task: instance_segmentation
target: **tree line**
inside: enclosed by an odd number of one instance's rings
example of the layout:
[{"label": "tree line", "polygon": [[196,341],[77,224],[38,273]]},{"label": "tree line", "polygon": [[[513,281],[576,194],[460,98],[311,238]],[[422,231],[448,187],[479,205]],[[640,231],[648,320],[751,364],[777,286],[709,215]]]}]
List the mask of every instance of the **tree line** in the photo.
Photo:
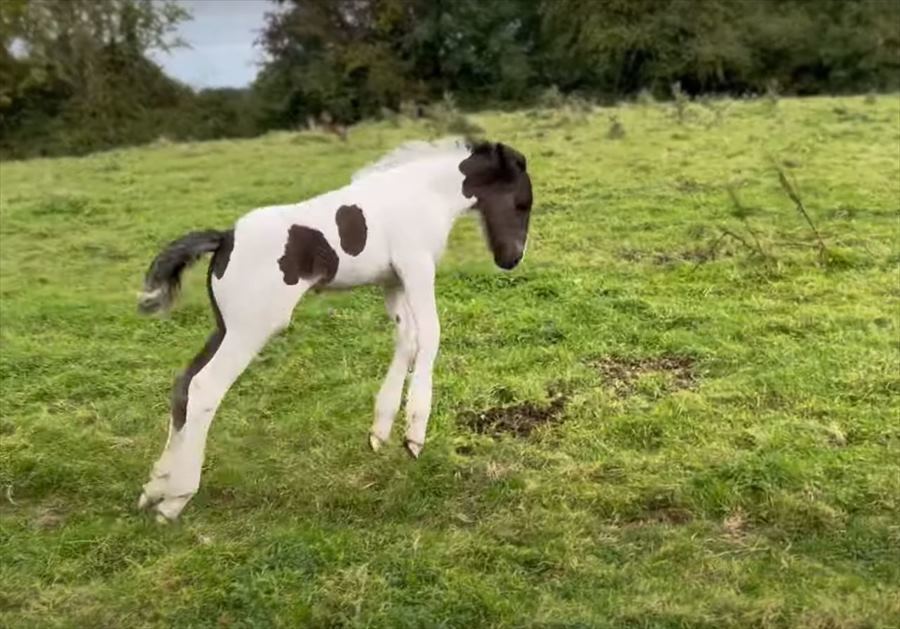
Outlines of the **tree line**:
[{"label": "tree line", "polygon": [[258,76],[249,88],[195,91],[165,75],[147,56],[150,49],[166,50],[181,43],[175,36],[177,25],[190,15],[173,0],[5,0],[0,3],[0,154],[13,157],[81,153],[165,137],[177,140],[252,136],[271,129],[294,128],[321,116],[346,124],[400,109],[412,111],[449,93],[463,108],[525,106],[549,90],[609,102],[644,91],[666,98],[676,83],[687,95],[761,93],[775,88],[786,95],[900,90],[900,3],[889,0],[274,0],[258,42],[266,54]]}]

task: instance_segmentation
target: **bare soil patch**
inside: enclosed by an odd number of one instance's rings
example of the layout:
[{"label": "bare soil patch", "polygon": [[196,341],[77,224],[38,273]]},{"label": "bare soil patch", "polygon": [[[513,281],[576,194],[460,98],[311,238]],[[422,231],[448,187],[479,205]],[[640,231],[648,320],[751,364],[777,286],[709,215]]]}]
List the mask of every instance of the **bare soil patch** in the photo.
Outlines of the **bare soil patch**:
[{"label": "bare soil patch", "polygon": [[498,437],[505,435],[511,435],[517,438],[527,438],[538,426],[561,423],[565,406],[568,400],[566,396],[556,396],[549,404],[539,405],[532,402],[524,402],[508,406],[494,407],[478,411],[470,410],[459,415],[459,421],[473,432]]},{"label": "bare soil patch", "polygon": [[603,378],[606,385],[620,397],[624,397],[633,394],[638,380],[644,375],[656,373],[666,374],[669,382],[668,391],[674,391],[695,388],[698,377],[695,366],[696,362],[694,358],[688,356],[672,355],[663,355],[656,357],[647,357],[643,358],[612,356],[602,358],[593,362]]},{"label": "bare soil patch", "polygon": [[629,520],[628,524],[635,526],[639,526],[651,524],[663,524],[676,526],[688,524],[693,521],[693,514],[686,509],[677,507],[668,507],[652,510],[644,513],[639,516]]}]

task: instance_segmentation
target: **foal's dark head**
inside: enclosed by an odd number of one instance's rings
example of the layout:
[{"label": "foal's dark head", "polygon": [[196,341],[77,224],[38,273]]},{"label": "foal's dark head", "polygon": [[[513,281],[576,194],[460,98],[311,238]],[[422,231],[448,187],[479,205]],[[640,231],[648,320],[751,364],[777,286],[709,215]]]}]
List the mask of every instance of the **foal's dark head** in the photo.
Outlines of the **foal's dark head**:
[{"label": "foal's dark head", "polygon": [[480,211],[490,247],[497,265],[505,269],[512,269],[518,264],[524,253],[533,198],[531,182],[526,170],[526,158],[514,149],[501,143],[480,143],[471,147],[471,155],[459,164],[460,171],[465,177],[462,186],[463,195],[467,198],[475,198],[474,208]]}]

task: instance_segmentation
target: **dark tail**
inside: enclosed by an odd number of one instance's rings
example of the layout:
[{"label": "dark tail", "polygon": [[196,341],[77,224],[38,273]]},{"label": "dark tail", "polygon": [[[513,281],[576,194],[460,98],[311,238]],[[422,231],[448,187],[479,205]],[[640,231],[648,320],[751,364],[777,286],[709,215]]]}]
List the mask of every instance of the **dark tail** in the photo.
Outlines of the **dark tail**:
[{"label": "dark tail", "polygon": [[141,314],[153,314],[169,309],[178,293],[182,272],[205,254],[215,252],[228,239],[232,232],[226,231],[207,230],[189,233],[171,243],[157,255],[146,272],[143,291],[139,298],[138,309]]}]

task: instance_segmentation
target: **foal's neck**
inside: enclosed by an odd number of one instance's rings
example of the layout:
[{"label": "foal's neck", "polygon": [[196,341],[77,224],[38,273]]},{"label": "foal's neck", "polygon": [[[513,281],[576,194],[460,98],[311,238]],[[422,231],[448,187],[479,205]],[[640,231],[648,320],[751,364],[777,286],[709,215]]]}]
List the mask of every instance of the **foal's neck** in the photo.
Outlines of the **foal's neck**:
[{"label": "foal's neck", "polygon": [[462,158],[456,155],[450,155],[433,160],[424,171],[422,184],[430,191],[434,193],[440,200],[433,210],[436,214],[440,215],[447,228],[448,232],[458,218],[472,207],[473,200],[466,198],[462,193],[462,185],[464,177],[459,171],[458,165]]},{"label": "foal's neck", "polygon": [[455,221],[472,206],[474,200],[466,198],[462,193],[463,176],[458,166],[470,154],[466,146],[437,146],[414,147],[409,149],[410,155],[399,164],[392,163],[391,159],[384,160],[383,169],[377,164],[361,172],[358,182],[365,190],[366,194],[376,195],[383,200],[390,220],[398,220],[406,224],[407,228],[403,232],[413,229],[418,235],[413,242],[404,243],[403,247],[418,247],[428,249],[436,258],[440,257]]}]

